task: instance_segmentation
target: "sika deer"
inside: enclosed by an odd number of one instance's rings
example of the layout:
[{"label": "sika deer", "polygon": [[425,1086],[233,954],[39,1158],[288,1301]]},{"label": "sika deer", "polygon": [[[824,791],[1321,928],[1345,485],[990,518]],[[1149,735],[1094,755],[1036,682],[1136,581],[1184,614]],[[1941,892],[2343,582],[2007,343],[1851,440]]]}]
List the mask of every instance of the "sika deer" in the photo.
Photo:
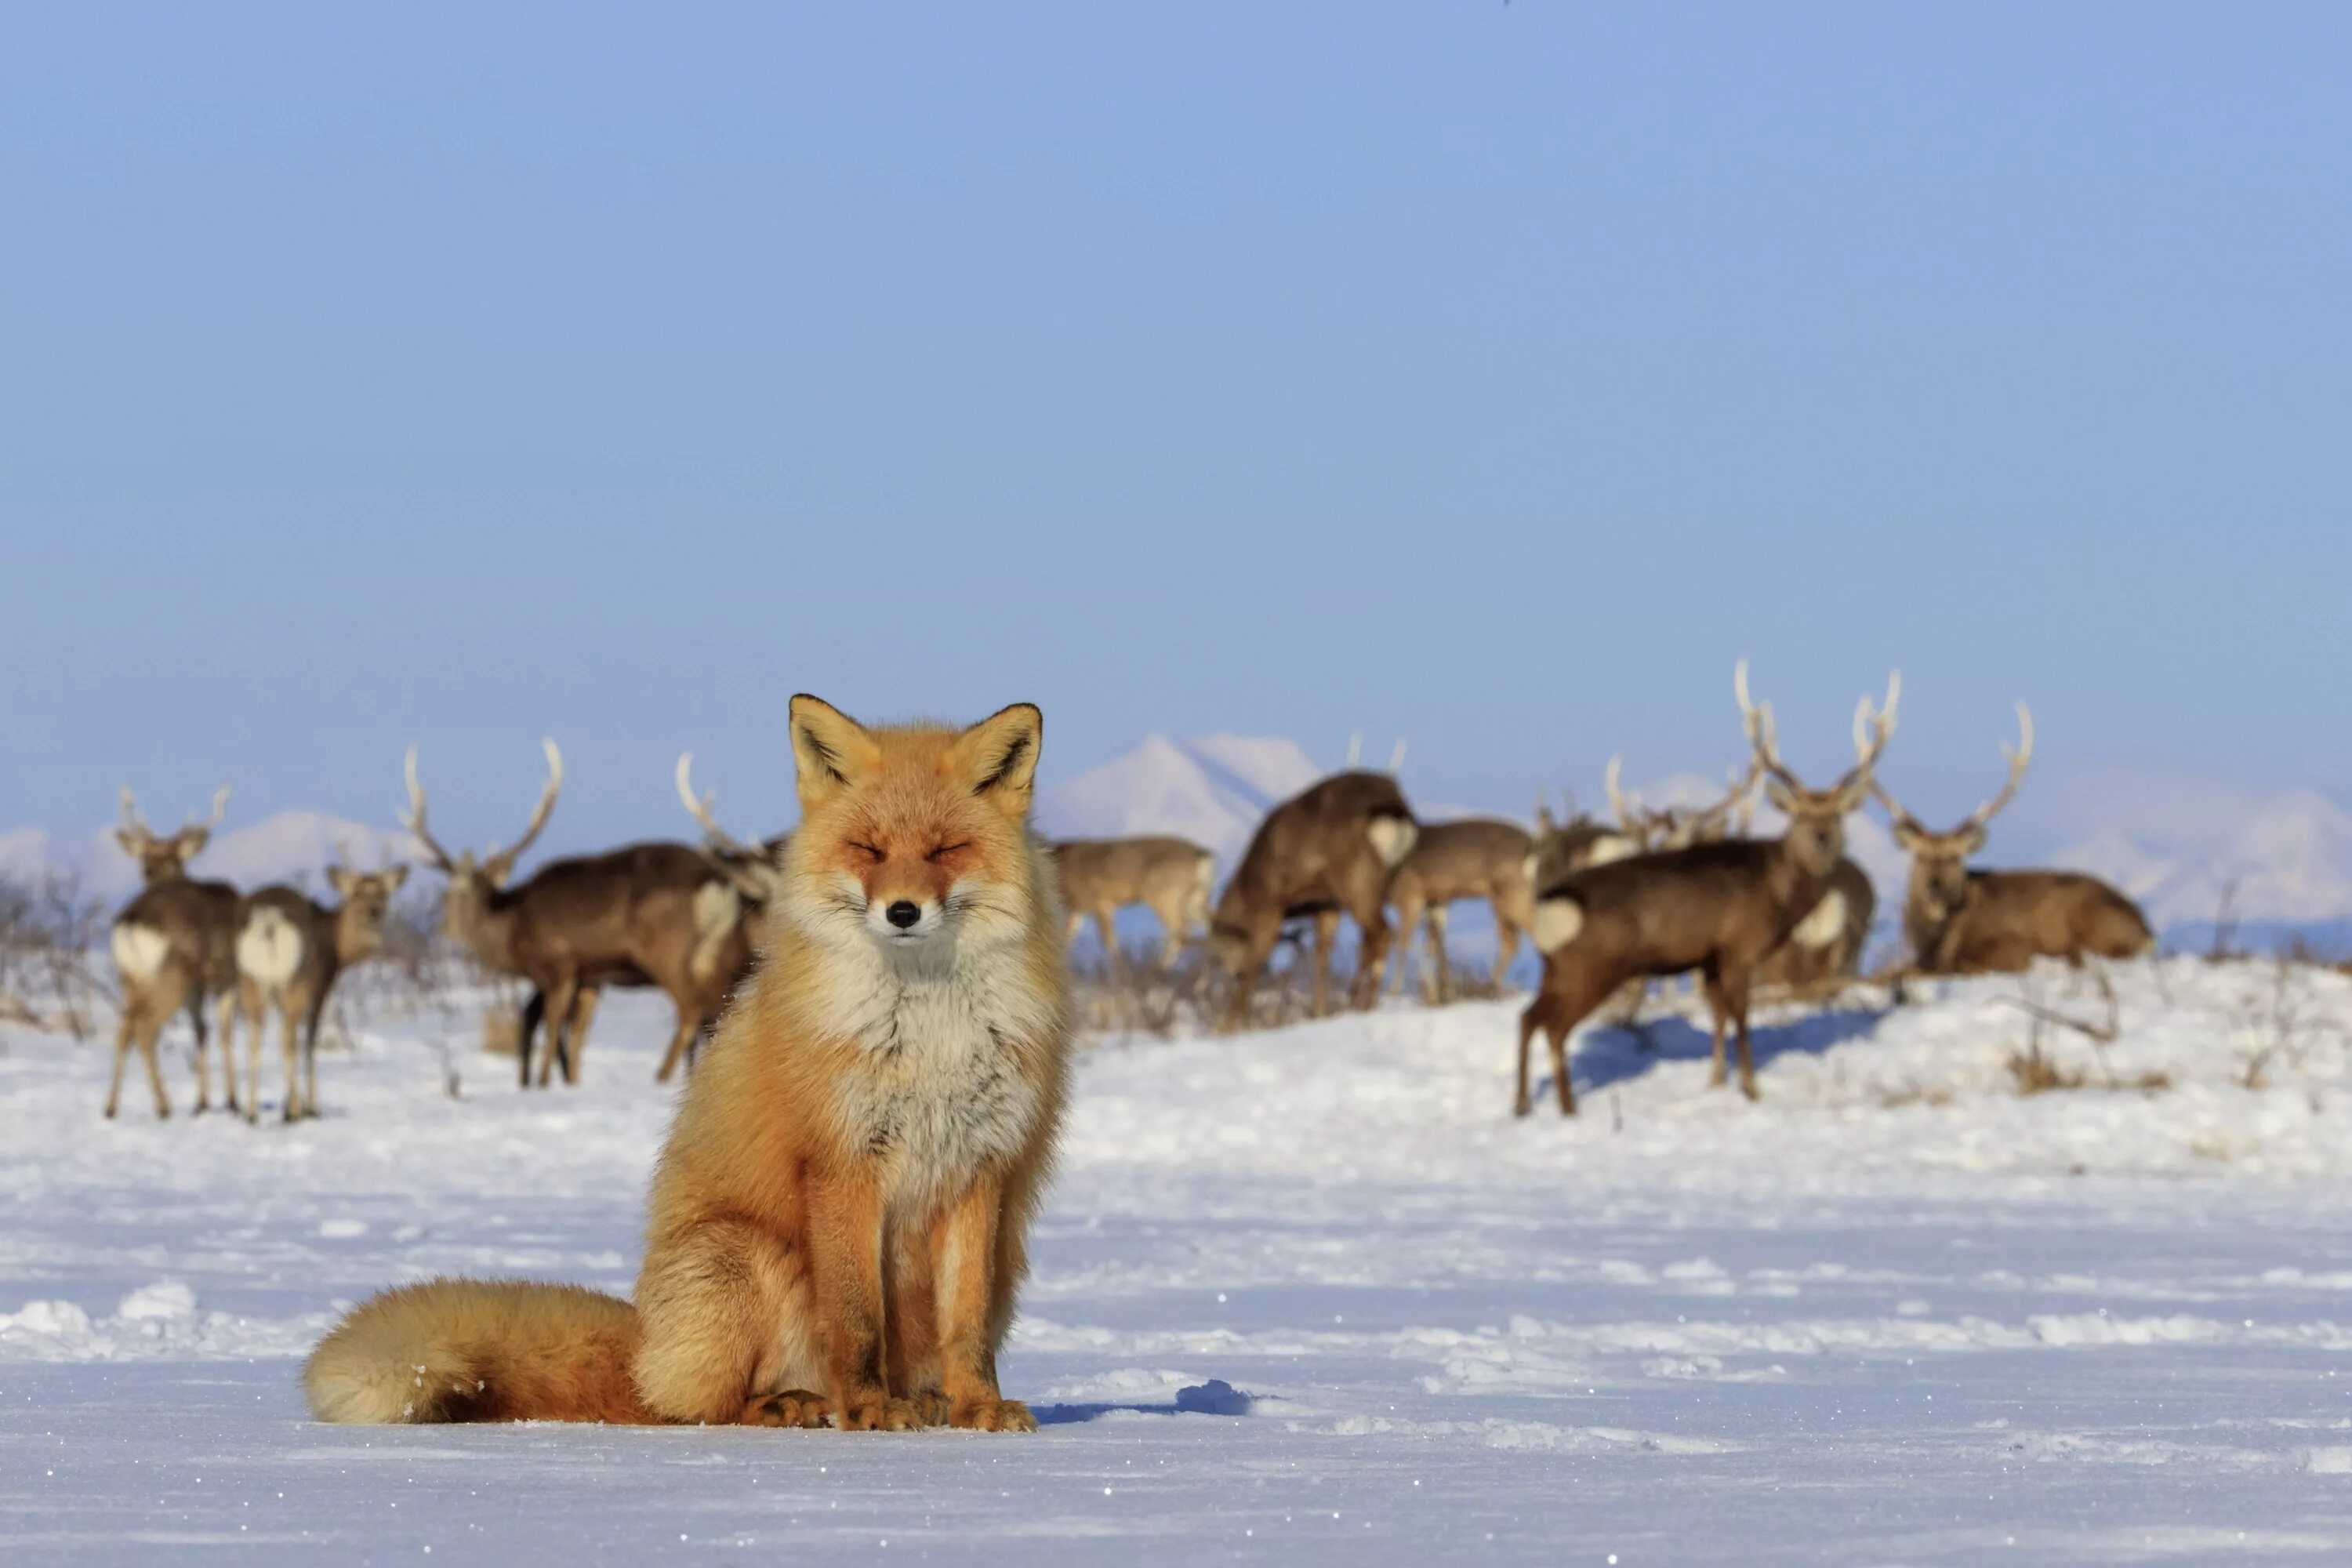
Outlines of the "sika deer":
[{"label": "sika deer", "polygon": [[[280,1018],[285,1083],[283,1121],[319,1116],[315,1060],[320,1024],[330,991],[343,970],[373,955],[381,944],[383,921],[408,868],[398,865],[365,874],[338,865],[327,868],[329,880],[343,901],[338,907],[324,906],[291,886],[271,886],[248,896],[235,950],[240,978],[239,1003],[248,1026],[245,1114],[248,1123],[257,1121],[262,1037],[267,1013],[274,1006]],[[224,1071],[235,1084],[234,1041],[224,1032]],[[296,1081],[299,1040],[302,1082]]]},{"label": "sika deer", "polygon": [[[121,824],[116,834],[118,844],[139,861],[146,886],[116,917],[109,934],[123,994],[105,1117],[116,1117],[126,1059],[134,1044],[143,1058],[158,1118],[169,1117],[170,1106],[157,1058],[157,1038],[169,1017],[185,1007],[194,1034],[198,1115],[208,1109],[211,1095],[205,999],[217,997],[224,1053],[231,1050],[236,983],[234,945],[242,899],[228,883],[190,879],[184,865],[205,847],[225,814],[229,789],[216,791],[209,821],[193,819],[172,836],[158,836],[142,820],[128,785],[121,792]],[[226,1073],[228,1106],[237,1110],[234,1069]]]}]

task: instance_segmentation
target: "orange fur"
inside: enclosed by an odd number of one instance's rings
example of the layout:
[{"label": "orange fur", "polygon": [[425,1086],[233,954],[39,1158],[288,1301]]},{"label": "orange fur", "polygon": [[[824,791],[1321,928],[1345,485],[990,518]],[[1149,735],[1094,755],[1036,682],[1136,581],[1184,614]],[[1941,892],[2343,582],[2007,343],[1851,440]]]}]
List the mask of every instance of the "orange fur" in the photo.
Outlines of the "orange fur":
[{"label": "orange fur", "polygon": [[[804,696],[792,703],[793,742],[803,813],[772,910],[769,960],[728,1016],[686,1095],[656,1172],[635,1307],[556,1288],[433,1282],[367,1302],[322,1342],[304,1375],[314,1412],[331,1421],[539,1418],[808,1425],[899,1428],[941,1422],[989,1429],[1032,1429],[1025,1408],[1001,1396],[994,1366],[1025,1268],[1024,1236],[1045,1181],[1066,1090],[1069,1021],[1061,917],[1050,868],[1025,826],[1040,731],[1037,710],[1022,704],[962,731],[934,726],[868,730]],[[484,1383],[476,1402],[393,1400],[404,1378],[434,1381]],[[631,1391],[615,1397],[611,1380],[625,1359]],[[479,1304],[483,1291],[502,1292],[502,1318]]]}]

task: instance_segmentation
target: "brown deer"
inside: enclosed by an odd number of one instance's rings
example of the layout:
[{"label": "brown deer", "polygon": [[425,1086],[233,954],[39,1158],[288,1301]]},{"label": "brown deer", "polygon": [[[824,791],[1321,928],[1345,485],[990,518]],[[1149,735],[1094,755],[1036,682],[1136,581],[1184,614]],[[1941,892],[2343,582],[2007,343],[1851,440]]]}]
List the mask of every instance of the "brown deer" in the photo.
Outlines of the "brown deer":
[{"label": "brown deer", "polygon": [[1093,918],[1108,960],[1118,963],[1120,952],[1114,923],[1117,910],[1139,903],[1150,909],[1164,928],[1160,961],[1163,968],[1173,964],[1187,940],[1208,924],[1210,896],[1214,882],[1214,858],[1211,850],[1174,835],[1065,840],[1052,846],[1053,859],[1061,878],[1069,938],[1075,939],[1086,917]]},{"label": "brown deer", "polygon": [[1547,887],[1577,870],[1640,854],[1644,847],[1638,838],[1613,828],[1591,816],[1575,810],[1571,795],[1566,820],[1554,819],[1547,801],[1538,798],[1536,843],[1537,863],[1530,880],[1536,888]]},{"label": "brown deer", "polygon": [[1789,819],[1779,839],[1728,839],[1636,857],[1574,874],[1539,894],[1532,931],[1546,963],[1538,994],[1521,1016],[1516,1113],[1529,1113],[1529,1047],[1538,1028],[1546,1032],[1561,1112],[1575,1113],[1565,1048],[1570,1032],[1629,979],[1698,971],[1713,1014],[1713,1085],[1724,1083],[1727,1024],[1737,1026],[1742,1093],[1757,1098],[1748,1016],[1751,983],[1759,965],[1822,900],[1843,853],[1845,816],[1865,798],[1871,773],[1895,726],[1900,677],[1891,677],[1883,710],[1864,697],[1853,721],[1859,763],[1826,790],[1811,790],[1780,763],[1770,711],[1749,701],[1745,661],[1736,668],[1735,686],[1751,749],[1768,775],[1767,795]]},{"label": "brown deer", "polygon": [[1499,988],[1532,917],[1534,880],[1539,859],[1535,837],[1515,824],[1495,819],[1464,819],[1423,826],[1390,882],[1389,900],[1398,911],[1397,982],[1402,987],[1416,931],[1425,931],[1426,966],[1421,977],[1424,999],[1439,1004],[1452,998],[1453,978],[1445,942],[1450,902],[1482,898],[1491,904],[1498,939],[1491,983]]},{"label": "brown deer", "polygon": [[1313,1010],[1318,1016],[1328,1010],[1329,962],[1340,912],[1354,918],[1361,933],[1360,964],[1350,995],[1357,1005],[1369,1006],[1378,994],[1389,937],[1383,905],[1390,878],[1414,844],[1420,829],[1395,779],[1388,773],[1356,770],[1333,774],[1272,809],[1260,825],[1219,901],[1211,923],[1211,946],[1232,985],[1221,1027],[1230,1031],[1245,1022],[1255,986],[1287,919],[1313,917],[1316,939]]},{"label": "brown deer", "polygon": [[[273,1005],[280,1017],[285,1085],[283,1121],[319,1116],[315,1059],[320,1025],[330,992],[343,970],[374,954],[381,943],[383,919],[408,870],[398,864],[367,874],[332,864],[326,874],[342,903],[330,908],[291,886],[269,886],[247,897],[234,950],[240,979],[239,1005],[248,1026],[245,1114],[249,1124],[258,1117],[262,1037],[266,1017]],[[223,1035],[224,1072],[235,1085],[234,1040]],[[299,1040],[302,1081],[296,1079]]]},{"label": "brown deer", "polygon": [[[715,789],[698,796],[690,784],[691,752],[680,753],[674,779],[682,803],[705,832],[700,852],[723,879],[706,886],[695,906],[696,945],[689,967],[698,977],[729,999],[765,949],[768,907],[782,888],[784,858],[792,834],[778,834],[751,846],[736,838],[715,820]],[[687,1061],[690,1069],[694,1049],[689,1044]]]},{"label": "brown deer", "polygon": [[2094,876],[2056,870],[1990,871],[1970,869],[1966,862],[1983,848],[1990,821],[2011,801],[2031,759],[2034,739],[2030,711],[2022,700],[2016,704],[2021,738],[2015,751],[2002,744],[2010,773],[2000,791],[1949,832],[1934,833],[1906,811],[1874,778],[1872,791],[1887,813],[1895,840],[1913,858],[1904,915],[1905,938],[1916,971],[1936,974],[2023,971],[2036,956],[2052,956],[2078,967],[2085,957],[2129,958],[2153,949],[2154,936],[2142,910],[2124,894]]},{"label": "brown deer", "polygon": [[1829,889],[1817,905],[1794,927],[1786,942],[1768,956],[1756,976],[1757,984],[1801,994],[1837,989],[1835,984],[1856,975],[1876,915],[1876,892],[1866,871],[1852,858],[1841,857],[1830,878]]},{"label": "brown deer", "polygon": [[[117,843],[139,862],[146,887],[120,911],[110,930],[110,943],[119,974],[122,998],[105,1117],[115,1118],[127,1057],[134,1044],[143,1058],[158,1118],[169,1117],[170,1105],[156,1055],[162,1027],[184,1007],[194,1034],[198,1114],[209,1109],[210,1081],[205,1001],[217,997],[224,1053],[230,1051],[236,987],[234,945],[242,898],[228,883],[191,879],[185,864],[203,849],[225,815],[229,789],[216,791],[209,820],[191,820],[172,836],[156,835],[142,819],[127,785],[121,792],[121,824],[116,833]],[[225,1073],[228,1106],[237,1109],[234,1070]]]},{"label": "brown deer", "polygon": [[697,900],[719,876],[699,852],[682,843],[641,843],[598,855],[550,861],[519,887],[507,888],[517,858],[541,832],[562,785],[561,752],[547,741],[550,776],[520,841],[478,861],[470,851],[453,857],[431,837],[413,746],[405,768],[411,805],[402,821],[448,880],[444,901],[444,931],[494,973],[520,975],[536,991],[524,1009],[518,1053],[520,1082],[529,1088],[535,1027],[544,1020],[548,1037],[540,1084],[560,1065],[566,1084],[577,1082],[581,1041],[577,1034],[581,999],[605,984],[655,984],[667,993],[677,1010],[677,1023],[656,1079],[665,1082],[723,1000],[723,989],[695,971]]}]

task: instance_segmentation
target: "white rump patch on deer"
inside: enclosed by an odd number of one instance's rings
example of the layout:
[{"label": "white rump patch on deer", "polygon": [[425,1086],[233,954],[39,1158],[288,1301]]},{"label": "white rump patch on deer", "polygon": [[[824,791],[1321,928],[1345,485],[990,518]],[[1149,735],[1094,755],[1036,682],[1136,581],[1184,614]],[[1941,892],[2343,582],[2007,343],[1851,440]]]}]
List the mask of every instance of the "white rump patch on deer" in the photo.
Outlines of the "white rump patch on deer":
[{"label": "white rump patch on deer", "polygon": [[304,954],[304,935],[280,910],[265,906],[251,912],[236,942],[236,958],[240,973],[264,987],[280,987],[291,980],[300,966]]},{"label": "white rump patch on deer", "polygon": [[1584,864],[1589,868],[1633,858],[1643,850],[1637,840],[1624,835],[1604,834],[1593,839],[1589,847]]},{"label": "white rump patch on deer", "polygon": [[1538,872],[1539,861],[1538,854],[1531,852],[1523,858],[1520,864],[1520,875],[1522,879],[1531,884],[1535,881]]},{"label": "white rump patch on deer", "polygon": [[1839,939],[1844,931],[1846,920],[1846,902],[1842,893],[1832,890],[1823,897],[1798,925],[1791,934],[1791,940],[1801,947],[1814,951],[1828,946]]},{"label": "white rump patch on deer", "polygon": [[744,900],[734,888],[722,880],[703,882],[694,896],[691,916],[696,935],[695,947],[689,958],[689,970],[698,977],[706,980],[715,972],[722,949],[740,917]]},{"label": "white rump patch on deer", "polygon": [[1562,896],[1538,900],[1534,911],[1531,933],[1536,945],[1542,952],[1550,953],[1574,941],[1584,926],[1585,917],[1580,905],[1572,898]]},{"label": "white rump patch on deer", "polygon": [[126,979],[142,984],[152,983],[160,973],[169,954],[170,943],[165,934],[154,928],[136,923],[115,924],[110,933],[110,948],[119,971]]},{"label": "white rump patch on deer", "polygon": [[1381,816],[1373,819],[1367,831],[1375,850],[1385,865],[1391,868],[1399,865],[1411,850],[1417,839],[1417,827],[1411,820]]}]

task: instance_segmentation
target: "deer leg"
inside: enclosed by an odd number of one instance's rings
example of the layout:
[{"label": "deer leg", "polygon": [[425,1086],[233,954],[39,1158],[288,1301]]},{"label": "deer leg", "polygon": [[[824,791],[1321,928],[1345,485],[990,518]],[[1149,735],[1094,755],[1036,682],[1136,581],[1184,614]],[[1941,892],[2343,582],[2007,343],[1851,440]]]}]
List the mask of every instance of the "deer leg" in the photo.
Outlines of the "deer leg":
[{"label": "deer leg", "polygon": [[1566,1047],[1568,1030],[1554,1018],[1546,1030],[1559,1109],[1563,1116],[1573,1116],[1577,1113]]},{"label": "deer leg", "polygon": [[1425,940],[1427,952],[1434,974],[1434,1000],[1440,1005],[1453,999],[1454,985],[1446,943],[1448,911],[1444,902],[1432,902],[1425,916]]},{"label": "deer leg", "polygon": [[574,1082],[579,1075],[584,1073],[584,1047],[591,1023],[600,1003],[601,986],[594,984],[583,984],[578,991],[566,1033],[562,1064],[567,1084]]},{"label": "deer leg", "polygon": [[[1412,967],[1413,940],[1421,925],[1425,905],[1417,898],[1409,893],[1399,895],[1397,903],[1400,934],[1394,956],[1393,975],[1396,991],[1402,994],[1409,982],[1408,970]],[[1428,999],[1428,981],[1425,973],[1421,977],[1424,1001]]]},{"label": "deer leg", "polygon": [[1524,1118],[1531,1113],[1532,1106],[1529,1079],[1529,1072],[1532,1039],[1547,1007],[1547,996],[1541,994],[1521,1013],[1517,1058],[1517,1090],[1514,1102],[1514,1116]]},{"label": "deer leg", "polygon": [[197,1093],[192,1114],[202,1115],[209,1109],[210,1085],[208,1029],[205,1016],[201,988],[191,989],[186,1004],[186,1009],[194,1037],[194,1064],[197,1085]]},{"label": "deer leg", "polygon": [[322,991],[310,1000],[307,1008],[302,1056],[304,1075],[303,1114],[310,1118],[320,1117],[316,1075],[316,1058],[318,1041],[327,994]]},{"label": "deer leg", "polygon": [[702,1026],[702,1016],[688,1003],[681,1000],[677,1005],[677,1016],[672,1037],[656,1074],[656,1083],[667,1083],[683,1058],[687,1058],[693,1039]]},{"label": "deer leg", "polygon": [[1369,905],[1356,914],[1360,933],[1360,973],[1351,991],[1356,1007],[1368,1010],[1378,1003],[1391,943],[1382,902],[1376,893]]},{"label": "deer leg", "polygon": [[291,1124],[301,1116],[301,1097],[299,1072],[299,1031],[295,1000],[288,990],[280,989],[277,997],[281,1032],[281,1059],[283,1077],[281,1122]]},{"label": "deer leg", "polygon": [[545,992],[536,986],[521,1008],[517,1041],[519,1066],[519,1088],[526,1090],[532,1087],[530,1068],[535,1038],[545,1017]]},{"label": "deer leg", "polygon": [[1491,984],[1497,991],[1501,990],[1511,963],[1516,955],[1519,941],[1519,929],[1516,921],[1505,912],[1497,901],[1495,908],[1497,940],[1497,954],[1492,974]]},{"label": "deer leg", "polygon": [[248,982],[241,987],[242,1010],[247,1029],[245,1118],[249,1125],[258,1121],[262,1038],[267,1017],[266,1004],[257,986]]},{"label": "deer leg", "polygon": [[1328,910],[1314,916],[1314,972],[1310,1016],[1320,1018],[1329,1012],[1329,987],[1331,957],[1340,918],[1338,910]]},{"label": "deer leg", "polygon": [[233,1117],[242,1112],[236,1062],[236,1025],[241,1007],[241,986],[233,983],[224,989],[220,997],[217,1021],[225,1103]]},{"label": "deer leg", "polygon": [[1709,1080],[1709,1088],[1721,1087],[1726,1081],[1726,1028],[1728,1003],[1719,976],[1712,969],[1704,973],[1703,983],[1712,1018],[1712,1064]]},{"label": "deer leg", "polygon": [[541,1058],[538,1084],[542,1089],[550,1087],[551,1075],[561,1062],[567,1085],[574,1080],[568,1051],[568,1036],[578,992],[577,977],[566,973],[558,974],[548,988],[545,1015],[549,1046]]},{"label": "deer leg", "polygon": [[141,1010],[142,997],[127,987],[116,1034],[114,1058],[109,1091],[103,1110],[104,1117],[110,1120],[117,1116],[121,1082],[132,1044],[134,1023]]},{"label": "deer leg", "polygon": [[1727,978],[1722,984],[1731,1005],[1738,1037],[1741,1092],[1750,1102],[1759,1099],[1754,1070],[1748,1015],[1750,995],[1749,976],[1744,972]]},{"label": "deer leg", "polygon": [[162,1028],[160,1023],[141,1031],[137,1043],[150,1083],[158,1120],[168,1119],[171,1113],[169,1100],[158,1062],[157,1041]]}]

